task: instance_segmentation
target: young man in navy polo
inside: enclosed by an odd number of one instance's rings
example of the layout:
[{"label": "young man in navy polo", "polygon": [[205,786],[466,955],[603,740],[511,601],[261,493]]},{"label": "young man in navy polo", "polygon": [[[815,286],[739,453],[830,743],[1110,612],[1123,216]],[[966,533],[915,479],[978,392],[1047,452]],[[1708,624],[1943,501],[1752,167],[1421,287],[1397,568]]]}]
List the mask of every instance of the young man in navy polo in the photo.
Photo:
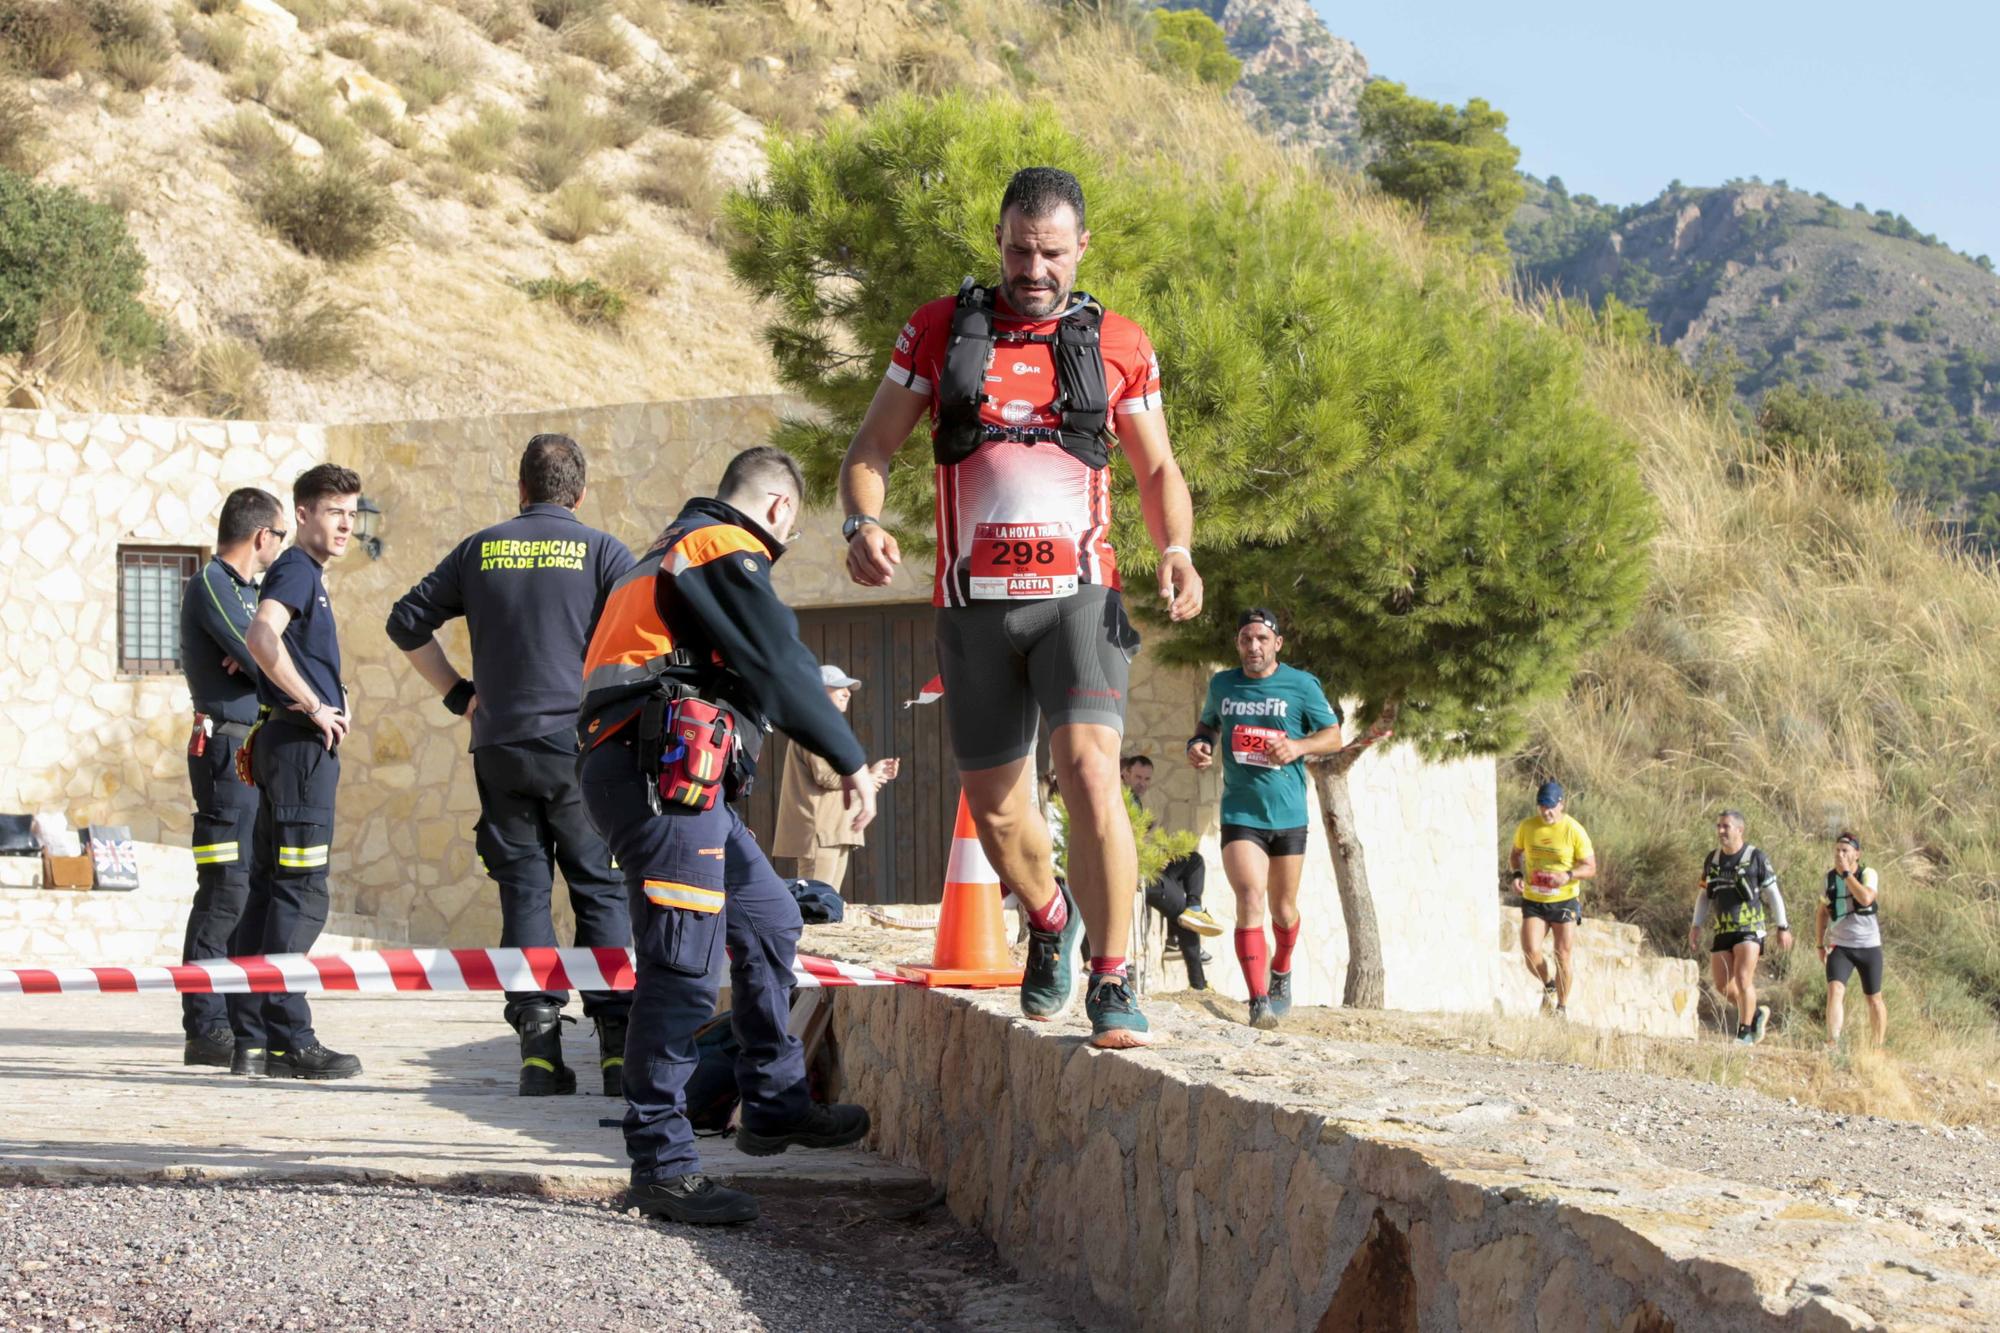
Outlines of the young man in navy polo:
[{"label": "young man in navy polo", "polygon": [[[329,900],[326,871],[332,839],[340,744],[350,726],[336,625],[324,578],[325,564],[345,553],[353,532],[362,484],[356,472],[324,463],[301,474],[293,486],[295,545],[281,554],[265,575],[246,639],[260,670],[260,721],[249,741],[251,775],[263,802],[256,819],[249,899],[232,950],[238,955],[307,953],[326,922]],[[339,1079],[360,1074],[359,1059],[327,1049],[314,1033],[308,1002],[298,993],[232,996],[229,1007],[235,1038],[232,1073],[311,1079]]]}]

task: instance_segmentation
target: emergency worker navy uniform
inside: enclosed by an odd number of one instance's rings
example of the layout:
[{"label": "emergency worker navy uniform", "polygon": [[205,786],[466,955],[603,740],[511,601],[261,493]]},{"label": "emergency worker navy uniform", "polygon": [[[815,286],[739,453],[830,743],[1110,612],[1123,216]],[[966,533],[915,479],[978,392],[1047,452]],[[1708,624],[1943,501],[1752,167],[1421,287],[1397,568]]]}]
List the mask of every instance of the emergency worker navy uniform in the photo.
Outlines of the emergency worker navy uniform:
[{"label": "emergency worker navy uniform", "polygon": [[1281,738],[1300,740],[1342,723],[1341,713],[1326,697],[1321,681],[1311,673],[1280,663],[1269,677],[1256,678],[1237,667],[1213,675],[1200,716],[1201,725],[1217,734],[1216,746],[1222,764],[1221,841],[1255,840],[1270,856],[1301,856],[1306,848],[1309,819],[1304,762],[1277,764],[1267,753],[1271,741]]},{"label": "emergency worker navy uniform", "polygon": [[[186,927],[182,962],[226,957],[247,899],[258,804],[257,788],[238,779],[236,753],[257,717],[261,673],[247,647],[246,636],[258,596],[256,586],[216,556],[185,586],[180,612],[180,658],[196,716],[186,755],[194,805],[192,850],[198,884]],[[229,1028],[227,1005],[220,994],[184,994],[182,1000],[184,1029],[189,1038]],[[225,659],[236,666],[233,673],[223,666]]]},{"label": "emergency worker navy uniform", "polygon": [[[585,648],[610,589],[633,568],[633,556],[618,539],[586,525],[564,504],[526,505],[517,516],[467,537],[390,611],[387,636],[405,652],[423,647],[447,621],[463,615],[470,631],[475,708],[471,720],[471,751],[482,810],[474,835],[483,869],[498,887],[502,917],[501,947],[551,947],[558,944],[549,909],[558,864],[569,889],[579,947],[627,947],[632,937],[624,886],[584,808],[577,775],[576,721]],[[631,1002],[628,992],[592,992],[581,995],[585,1015],[620,1026]],[[567,993],[508,992],[505,1016],[512,1025],[529,1006],[561,1007]]]},{"label": "emergency worker navy uniform", "polygon": [[[340,767],[338,748],[328,750],[319,730],[291,706],[295,703],[264,675],[257,688],[265,715],[250,737],[252,777],[263,802],[256,816],[249,896],[231,952],[240,955],[306,953],[320,934],[328,914],[327,872]],[[281,639],[295,667],[321,703],[346,711],[336,623],[320,564],[296,545],[284,551],[264,575],[259,601],[276,601],[292,614]],[[230,995],[228,1007],[239,1051],[268,1050],[274,1075],[282,1055],[317,1045],[307,999],[297,993]]]},{"label": "emergency worker navy uniform", "polygon": [[1102,724],[1122,732],[1130,663],[1140,643],[1124,612],[1112,544],[1109,453],[1120,417],[1161,406],[1158,358],[1141,328],[1078,292],[1070,310],[1041,320],[1016,316],[997,293],[969,287],[917,309],[898,338],[885,380],[931,400],[937,499],[937,551],[933,591],[945,708],[959,766],[967,771],[996,767],[1028,755],[1036,743],[1038,713],[1053,727],[1074,723]]},{"label": "emergency worker navy uniform", "polygon": [[[697,1061],[696,1030],[713,1015],[719,962],[729,957],[743,1132],[776,1134],[811,1114],[802,1044],[788,1030],[795,950],[802,923],[797,903],[727,799],[703,809],[658,797],[658,766],[642,768],[650,708],[658,709],[663,686],[724,706],[734,718],[739,741],[752,743],[771,725],[850,775],[864,767],[865,754],[822,687],[819,666],[797,636],[797,621],[770,585],[770,569],[781,545],[740,510],[718,499],[693,499],[610,595],[589,647],[578,728],[584,801],[625,876],[634,924],[637,977],[626,1047],[624,1128],[635,1187],[694,1173],[699,1158],[685,1110],[685,1084]],[[741,795],[756,756],[741,748],[730,795]]]}]

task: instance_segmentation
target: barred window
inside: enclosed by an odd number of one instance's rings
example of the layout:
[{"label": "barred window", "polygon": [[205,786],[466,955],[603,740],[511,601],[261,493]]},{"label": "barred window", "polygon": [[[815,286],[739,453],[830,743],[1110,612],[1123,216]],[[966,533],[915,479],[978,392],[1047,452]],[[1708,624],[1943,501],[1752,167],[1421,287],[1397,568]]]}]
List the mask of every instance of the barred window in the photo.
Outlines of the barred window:
[{"label": "barred window", "polygon": [[198,572],[203,557],[199,547],[119,546],[117,553],[119,565],[119,670],[126,674],[170,674],[180,670],[179,609],[185,585]]}]

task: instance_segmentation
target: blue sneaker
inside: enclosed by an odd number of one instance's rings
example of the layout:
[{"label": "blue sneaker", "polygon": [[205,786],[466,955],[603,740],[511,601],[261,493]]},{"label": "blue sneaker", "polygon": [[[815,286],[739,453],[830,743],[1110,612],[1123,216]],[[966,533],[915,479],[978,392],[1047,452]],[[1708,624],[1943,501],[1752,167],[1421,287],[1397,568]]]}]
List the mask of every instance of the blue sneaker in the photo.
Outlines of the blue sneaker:
[{"label": "blue sneaker", "polygon": [[1091,978],[1086,999],[1086,1013],[1092,1024],[1091,1046],[1108,1049],[1128,1049],[1149,1045],[1149,1024],[1129,992],[1124,976],[1108,974]]},{"label": "blue sneaker", "polygon": [[1067,887],[1059,880],[1057,886],[1068,910],[1067,921],[1059,933],[1049,933],[1029,928],[1029,949],[1020,991],[1022,1014],[1029,1019],[1043,1021],[1055,1019],[1067,1012],[1073,1000],[1076,970],[1073,961],[1083,929],[1081,916]]},{"label": "blue sneaker", "polygon": [[1292,973],[1272,971],[1270,975],[1268,996],[1270,1012],[1276,1018],[1282,1019],[1288,1015],[1292,1007],[1291,983]]}]

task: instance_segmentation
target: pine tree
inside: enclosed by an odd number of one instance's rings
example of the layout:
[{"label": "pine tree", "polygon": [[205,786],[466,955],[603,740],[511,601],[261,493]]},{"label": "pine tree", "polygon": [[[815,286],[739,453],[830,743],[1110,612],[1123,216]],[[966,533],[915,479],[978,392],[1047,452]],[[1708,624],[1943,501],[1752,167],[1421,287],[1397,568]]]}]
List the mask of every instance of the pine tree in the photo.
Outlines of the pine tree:
[{"label": "pine tree", "polygon": [[1381,79],[1364,87],[1359,104],[1360,136],[1373,155],[1365,172],[1384,192],[1417,206],[1432,231],[1465,237],[1476,246],[1494,253],[1505,253],[1505,229],[1526,191],[1516,171],[1520,153],[1506,136],[1507,117],[1480,98],[1470,98],[1462,109],[1412,96],[1403,84]]},{"label": "pine tree", "polygon": [[[1346,218],[1344,195],[1309,174],[1265,184],[1180,182],[1170,173],[1106,169],[1061,129],[1045,107],[902,99],[821,138],[780,144],[765,182],[733,200],[736,274],[778,306],[767,335],[786,381],[822,410],[820,421],[787,423],[781,433],[825,493],[909,310],[993,269],[991,232],[1002,187],[1017,166],[1046,163],[1074,170],[1085,184],[1092,241],[1078,282],[1149,329],[1160,355],[1174,448],[1196,498],[1195,554],[1208,588],[1200,621],[1152,627],[1167,660],[1203,665],[1226,655],[1237,610],[1268,604],[1286,621],[1286,660],[1321,676],[1333,694],[1361,698],[1360,726],[1438,757],[1499,753],[1519,740],[1525,707],[1566,687],[1575,657],[1630,617],[1643,586],[1652,513],[1628,445],[1584,401],[1575,341],[1506,307],[1477,268],[1445,257],[1421,273]],[[1315,767],[1351,945],[1345,1003],[1376,1008],[1383,1000],[1380,945],[1347,783],[1367,746],[1360,741]],[[1152,558],[1131,484],[1114,485],[1120,562],[1141,587]],[[912,537],[930,527],[931,469],[905,465],[892,472],[891,500]]]}]

